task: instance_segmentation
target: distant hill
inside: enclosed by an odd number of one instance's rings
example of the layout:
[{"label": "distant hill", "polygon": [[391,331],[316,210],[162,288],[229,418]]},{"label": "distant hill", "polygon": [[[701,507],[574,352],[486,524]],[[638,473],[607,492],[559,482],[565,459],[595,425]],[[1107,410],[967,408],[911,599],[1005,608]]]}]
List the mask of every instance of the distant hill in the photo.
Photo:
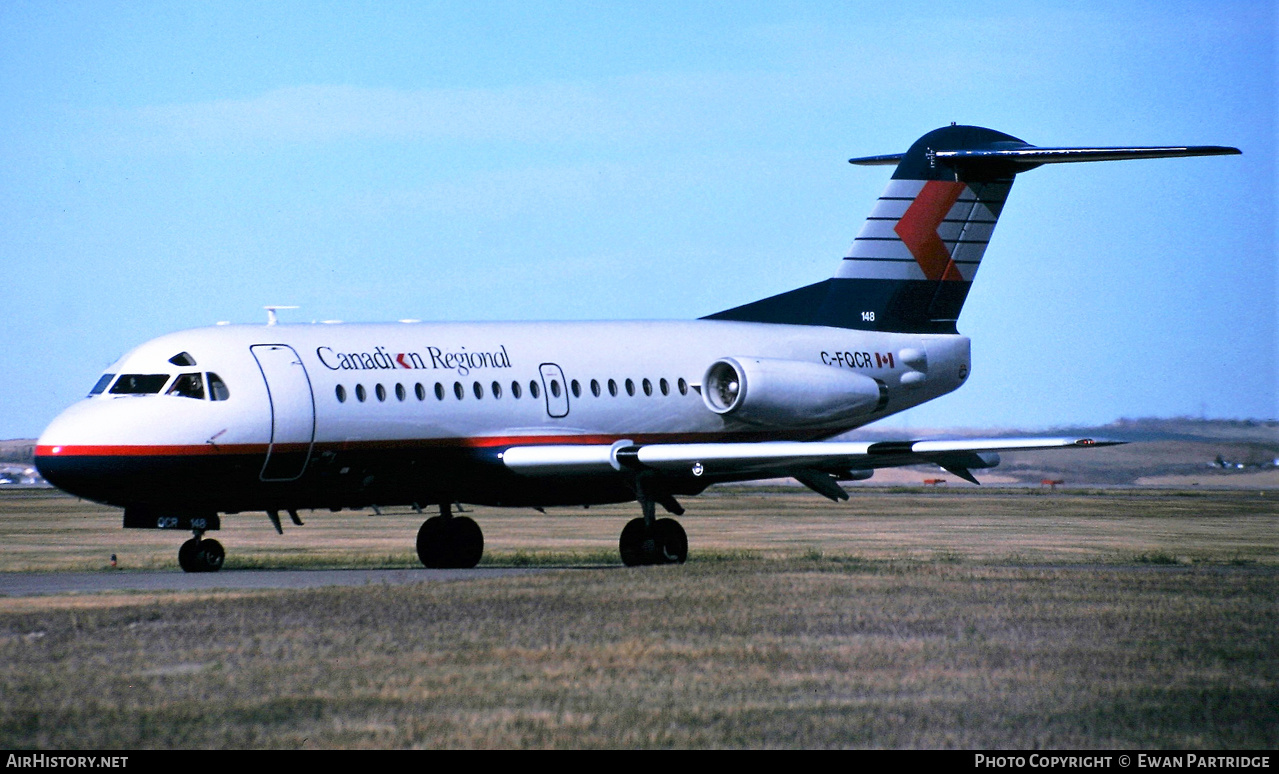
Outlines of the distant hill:
[{"label": "distant hill", "polygon": [[[990,471],[976,473],[981,482],[995,484],[1038,484],[1043,481],[1063,481],[1068,486],[1109,485],[1279,487],[1279,420],[1207,420],[1188,418],[1123,419],[1100,427],[1069,426],[1033,431],[1005,429],[911,430],[911,437],[978,437],[1073,436],[1126,441],[1126,445],[1083,450],[1028,451],[1002,454],[1002,465]],[[896,471],[877,472],[871,483],[917,483],[927,477],[944,479],[950,484],[960,483],[959,479],[923,466]],[[901,438],[902,430],[882,430],[872,427],[846,434],[847,439]]]},{"label": "distant hill", "polygon": [[35,439],[20,439],[0,441],[0,487],[5,489],[14,488],[45,487],[50,486],[39,475],[34,466],[34,455]]},{"label": "distant hill", "polygon": [[[1213,420],[1182,418],[1165,418],[1121,419],[1107,425],[1095,428],[1082,428],[1086,431],[1121,440],[1136,441],[1225,441],[1233,443],[1255,442],[1273,447],[1279,443],[1279,420]],[[1066,428],[1059,430],[1051,430],[1050,433],[1073,433],[1081,428]]]},{"label": "distant hill", "polygon": [[1035,430],[1011,428],[976,428],[914,429],[906,431],[872,425],[847,433],[843,438],[902,437],[903,431],[916,438],[929,437],[992,437],[1059,436],[1078,435],[1132,442],[1156,440],[1258,442],[1265,444],[1279,444],[1279,420],[1230,420],[1178,417],[1174,418],[1122,418],[1106,425],[1067,425]]},{"label": "distant hill", "polygon": [[35,439],[0,440],[0,462],[5,462],[30,465],[34,463],[34,457]]},{"label": "distant hill", "polygon": [[[1091,431],[1098,436],[1130,441],[1128,445],[1096,450],[1096,455],[1084,454],[1075,469],[1103,483],[1227,486],[1279,486],[1279,421],[1208,420],[1173,418],[1122,420]],[[1035,465],[1062,467],[1066,461],[1050,461],[1044,453],[1020,455],[1009,471],[1024,469],[1028,474]]]}]

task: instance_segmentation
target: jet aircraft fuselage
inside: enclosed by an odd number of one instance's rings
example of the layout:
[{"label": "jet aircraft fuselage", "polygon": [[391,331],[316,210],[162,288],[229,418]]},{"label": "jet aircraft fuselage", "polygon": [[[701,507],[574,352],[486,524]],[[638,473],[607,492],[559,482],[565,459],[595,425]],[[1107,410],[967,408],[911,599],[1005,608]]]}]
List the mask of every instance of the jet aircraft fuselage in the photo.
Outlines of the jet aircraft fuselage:
[{"label": "jet aircraft fuselage", "polygon": [[[304,324],[218,326],[175,333],[147,342],[110,367],[109,375],[150,378],[154,391],[97,392],[69,409],[46,430],[38,444],[42,470],[63,488],[115,505],[210,511],[357,507],[448,502],[532,506],[634,501],[634,490],[611,471],[587,471],[552,477],[530,477],[504,467],[501,455],[510,446],[575,444],[608,445],[624,439],[640,444],[822,439],[901,411],[958,388],[969,372],[969,340],[959,335],[909,335],[817,327],[702,320],[649,322]],[[877,392],[831,417],[747,421],[709,409],[702,382],[709,365],[725,358],[790,362],[866,380]],[[736,471],[690,473],[674,489],[691,494],[712,483],[740,478]],[[198,394],[180,389],[184,381],[207,383]],[[207,385],[211,374],[221,383],[222,400]]]},{"label": "jet aircraft fuselage", "polygon": [[626,565],[684,562],[689,546],[679,522],[654,515],[657,504],[675,516],[684,512],[675,496],[696,494],[715,483],[787,476],[833,500],[849,498],[841,483],[869,478],[877,468],[928,463],[975,482],[972,470],[995,467],[1003,450],[1100,446],[1088,438],[948,439],[856,442],[833,439],[839,434],[951,392],[970,375],[969,340],[958,333],[957,320],[1016,175],[1046,164],[1239,153],[1223,146],[1040,148],[991,129],[953,125],[925,134],[904,153],[850,159],[856,164],[897,167],[833,277],[692,321],[542,323],[237,325],[188,330],[138,346],[104,374],[87,397],[56,418],[36,444],[36,465],[47,480],[76,495],[123,507],[125,527],[192,530],[178,561],[188,572],[220,569],[224,548],[204,533],[220,528],[221,514],[264,510],[281,532],[281,510],[301,525],[298,509],[340,509],[403,505],[440,508],[418,531],[417,553],[427,567],[471,567],[481,559],[484,536],[475,521],[451,513],[457,503],[536,507],[638,501],[643,515],[624,526],[618,548]]}]

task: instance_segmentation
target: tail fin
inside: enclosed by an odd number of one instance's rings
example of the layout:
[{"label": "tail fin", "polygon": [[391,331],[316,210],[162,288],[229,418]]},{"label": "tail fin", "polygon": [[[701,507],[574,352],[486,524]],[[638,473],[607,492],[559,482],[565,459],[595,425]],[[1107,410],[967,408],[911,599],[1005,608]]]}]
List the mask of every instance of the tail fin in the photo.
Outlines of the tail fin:
[{"label": "tail fin", "polygon": [[957,319],[1016,174],[1049,163],[1185,156],[1237,154],[1238,149],[1216,146],[1117,148],[1037,148],[1009,135],[979,127],[951,125],[925,134],[904,153],[850,159],[850,163],[862,165],[897,164],[894,174],[832,279],[708,316],[712,319],[813,325],[912,333],[955,333]]}]

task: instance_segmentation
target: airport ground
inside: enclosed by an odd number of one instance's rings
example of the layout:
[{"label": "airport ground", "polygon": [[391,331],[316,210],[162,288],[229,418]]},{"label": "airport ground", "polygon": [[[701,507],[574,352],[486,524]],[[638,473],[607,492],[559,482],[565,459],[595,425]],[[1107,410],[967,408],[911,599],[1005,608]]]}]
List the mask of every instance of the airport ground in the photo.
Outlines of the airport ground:
[{"label": "airport ground", "polygon": [[[488,541],[484,567],[533,568],[525,574],[422,576],[423,580],[303,589],[179,589],[176,550],[184,535],[119,529],[119,512],[48,492],[0,492],[0,573],[126,575],[173,579],[172,589],[0,597],[0,746],[53,750],[78,748],[807,747],[1275,749],[1279,737],[1279,491],[1243,489],[1097,489],[856,487],[849,502],[836,504],[794,487],[727,487],[687,501],[690,562],[680,567],[622,568],[616,557],[617,534],[635,506],[535,511],[474,510]],[[398,508],[384,513],[302,514],[307,524],[277,535],[261,513],[228,517],[220,534],[229,558],[221,577],[262,569],[413,569],[412,540],[421,516]]]}]

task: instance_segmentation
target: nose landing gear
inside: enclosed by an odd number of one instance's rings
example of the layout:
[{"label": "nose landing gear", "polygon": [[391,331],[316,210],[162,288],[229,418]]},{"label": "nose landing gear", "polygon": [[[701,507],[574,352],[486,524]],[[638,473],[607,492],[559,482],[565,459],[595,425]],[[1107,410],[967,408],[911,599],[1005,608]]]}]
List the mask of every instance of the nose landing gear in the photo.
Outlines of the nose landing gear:
[{"label": "nose landing gear", "polygon": [[213,539],[202,540],[202,531],[195,531],[193,538],[182,544],[178,554],[179,564],[184,571],[189,573],[204,572],[215,572],[221,569],[225,558],[225,552],[221,543]]}]

